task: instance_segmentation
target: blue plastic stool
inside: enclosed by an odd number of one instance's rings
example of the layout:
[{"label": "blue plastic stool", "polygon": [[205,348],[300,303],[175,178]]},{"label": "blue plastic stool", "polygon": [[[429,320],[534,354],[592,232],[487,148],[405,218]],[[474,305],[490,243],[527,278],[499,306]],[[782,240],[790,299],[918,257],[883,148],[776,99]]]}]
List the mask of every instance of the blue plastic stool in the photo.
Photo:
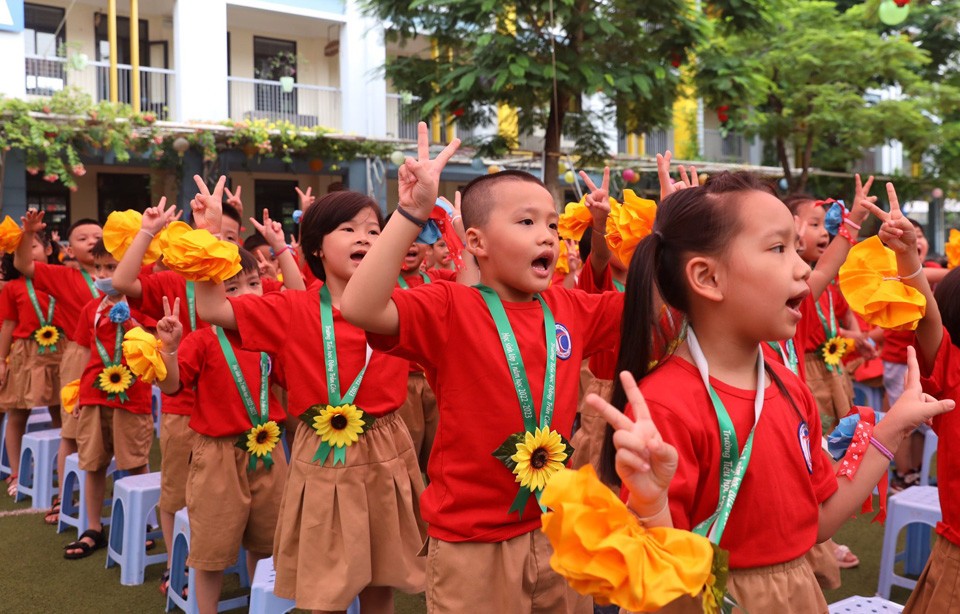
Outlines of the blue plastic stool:
[{"label": "blue plastic stool", "polygon": [[[278,597],[273,593],[276,575],[272,556],[259,561],[256,567],[253,581],[251,586],[250,603],[248,614],[285,614],[295,608],[295,601]],[[355,598],[347,610],[347,614],[360,614],[359,598]]]},{"label": "blue plastic stool", "polygon": [[[930,528],[935,526],[942,518],[938,489],[930,486],[913,486],[891,496],[888,501],[888,509],[880,565],[877,595],[885,599],[889,599],[891,587],[895,585],[912,590],[916,585],[916,581],[896,574],[894,568],[896,562],[904,560],[906,574],[919,575],[922,571],[930,552]],[[907,527],[906,550],[901,552],[896,551],[899,532],[903,527]]]},{"label": "blue plastic stool", "polygon": [[27,433],[23,436],[21,447],[20,467],[15,502],[31,497],[31,509],[45,509],[50,506],[55,492],[54,483],[54,477],[57,468],[56,459],[60,443],[60,428]]},{"label": "blue plastic stool", "polygon": [[[65,459],[62,495],[57,532],[62,533],[68,526],[77,529],[78,540],[87,527],[87,514],[85,504],[85,471],[79,468],[79,458],[77,453],[72,453]],[[115,461],[111,460],[106,472],[108,476],[114,475],[115,479],[118,479]],[[107,527],[110,523],[110,516],[101,517],[101,524]],[[79,501],[74,505],[73,498],[76,491]],[[104,505],[108,504],[112,501],[106,498]]]},{"label": "blue plastic stool", "polygon": [[883,404],[884,388],[871,386],[858,382],[853,382],[854,396],[854,404],[861,406],[868,406],[872,408],[876,411],[883,411]]},{"label": "blue plastic stool", "polygon": [[147,533],[146,528],[148,521],[159,501],[161,486],[160,472],[128,476],[114,482],[114,492],[111,515],[111,526],[107,549],[106,569],[118,564],[121,568],[121,585],[138,585],[143,583],[145,567],[149,565],[166,562],[167,557],[166,553],[147,555],[145,551],[145,543],[147,539],[159,539],[162,534],[159,529]]},{"label": "blue plastic stool", "polygon": [[[166,611],[171,611],[175,606],[187,614],[199,614],[195,591],[196,589],[195,570],[187,567],[186,562],[189,553],[190,533],[189,517],[187,508],[182,508],[175,515],[171,555],[170,580],[168,585]],[[246,551],[241,547],[238,556],[237,563],[224,571],[224,574],[237,574],[241,587],[250,587],[250,582],[246,566]],[[218,601],[217,612],[246,607],[249,599],[245,596]],[[188,596],[182,597],[185,588]]]},{"label": "blue plastic stool", "polygon": [[866,613],[877,614],[902,612],[904,606],[876,597],[869,597],[853,596],[829,605],[829,614]]},{"label": "blue plastic stool", "polygon": [[[26,433],[49,429],[53,426],[46,408],[35,408],[28,418],[26,429]],[[5,439],[7,424],[7,415],[4,414],[2,420],[2,432],[0,432],[0,480],[8,477],[11,473],[8,454],[5,445]]]}]

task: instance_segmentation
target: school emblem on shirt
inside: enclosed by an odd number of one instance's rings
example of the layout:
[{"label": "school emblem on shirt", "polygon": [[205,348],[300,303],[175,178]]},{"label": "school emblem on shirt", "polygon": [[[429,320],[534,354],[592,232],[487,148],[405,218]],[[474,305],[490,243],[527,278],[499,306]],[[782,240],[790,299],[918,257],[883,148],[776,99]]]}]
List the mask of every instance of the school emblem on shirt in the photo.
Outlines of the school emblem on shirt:
[{"label": "school emblem on shirt", "polygon": [[798,438],[802,454],[809,474],[813,473],[810,439],[810,434],[808,426],[805,421],[801,421],[798,430]]},{"label": "school emblem on shirt", "polygon": [[572,340],[568,330],[562,323],[556,323],[557,357],[563,360],[567,360],[572,354]]}]

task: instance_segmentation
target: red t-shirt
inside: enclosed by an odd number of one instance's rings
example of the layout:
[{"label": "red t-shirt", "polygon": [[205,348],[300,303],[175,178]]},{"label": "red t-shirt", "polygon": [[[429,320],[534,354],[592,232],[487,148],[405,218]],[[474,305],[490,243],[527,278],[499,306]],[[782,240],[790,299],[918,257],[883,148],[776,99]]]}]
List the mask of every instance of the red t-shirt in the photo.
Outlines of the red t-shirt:
[{"label": "red t-shirt", "polygon": [[[514,475],[491,454],[512,434],[524,430],[523,418],[495,324],[478,289],[459,284],[439,282],[411,290],[394,290],[393,299],[399,312],[400,329],[398,338],[367,334],[373,347],[422,364],[438,402],[440,420],[428,467],[430,482],[419,503],[431,536],[448,542],[498,542],[540,528],[540,509],[532,496],[522,516],[508,511],[519,489]],[[558,350],[555,408],[551,427],[569,439],[578,403],[579,371],[583,359],[616,345],[623,304],[623,293],[590,294],[553,286],[542,294],[555,319]],[[517,341],[538,415],[543,391],[546,357],[543,313],[537,300],[521,303],[503,303]]]},{"label": "red t-shirt", "polygon": [[[22,277],[5,284],[0,294],[0,320],[11,320],[17,323],[13,333],[13,339],[23,339],[32,338],[34,333],[41,325],[29,296],[26,284]],[[42,313],[45,318],[48,313],[50,298],[47,293],[35,288],[35,293]],[[63,324],[58,312],[58,306],[55,302],[53,324],[62,328]]]},{"label": "red t-shirt", "polygon": [[[190,417],[190,427],[198,433],[211,437],[225,437],[238,435],[250,429],[252,424],[225,358],[216,334],[212,328],[208,327],[187,336],[182,342],[178,351],[178,358],[182,391],[195,391],[196,405]],[[235,334],[227,332],[228,337],[258,412],[259,407],[261,375],[260,370],[260,353],[242,350]],[[269,397],[269,419],[282,425],[286,414],[271,391]],[[276,382],[271,373],[271,381]]]},{"label": "red t-shirt", "polygon": [[[803,330],[802,344],[797,346],[797,351],[806,353],[814,351],[826,341],[826,336],[823,324],[816,309],[812,295],[808,295],[804,300],[801,306],[802,319],[798,329],[799,334],[801,326]],[[829,315],[830,297],[832,297],[836,324],[838,333],[849,310],[848,305],[839,289],[835,284],[831,283],[819,298],[819,304],[824,317],[829,325],[831,320]]]},{"label": "red t-shirt", "polygon": [[69,340],[77,341],[74,337],[80,317],[81,311],[92,298],[97,298],[101,295],[95,288],[91,289],[82,273],[70,267],[36,262],[33,280],[35,288],[43,291],[55,297],[57,302],[56,309],[59,313],[59,320],[54,319],[65,331]]},{"label": "red t-shirt", "polygon": [[[937,453],[937,474],[942,514],[942,521],[937,524],[937,533],[954,544],[960,546],[960,498],[950,493],[957,493],[960,488],[960,460],[953,449],[953,442],[960,442],[960,411],[955,409],[932,418],[932,425],[939,438]],[[932,366],[923,364],[922,353],[917,352],[921,365],[923,391],[940,399],[948,398],[960,401],[960,350],[952,341],[946,329],[944,329],[941,343]]]},{"label": "red t-shirt", "polygon": [[[89,300],[86,306],[82,309],[74,336],[75,343],[90,349],[90,359],[85,367],[80,381],[79,406],[98,405],[124,409],[133,413],[142,414],[151,414],[151,386],[136,377],[134,383],[126,392],[129,400],[122,402],[118,399],[107,401],[108,394],[95,387],[96,379],[104,368],[104,364],[94,340],[93,331],[96,330],[96,335],[110,359],[114,356],[117,329],[116,324],[109,320],[109,306],[97,317],[103,299]],[[131,307],[131,318],[123,326],[124,331],[140,326],[147,328],[154,328],[157,322]],[[126,364],[122,357],[121,351],[121,363]]]},{"label": "red t-shirt", "polygon": [[[289,290],[262,296],[248,295],[231,298],[243,349],[253,351],[265,351],[275,358],[288,386],[288,414],[298,416],[315,404],[327,404],[328,396],[324,367],[319,292],[321,286],[319,282],[304,291]],[[374,351],[354,403],[361,409],[374,416],[383,416],[398,409],[407,397],[408,362]],[[367,343],[364,331],[350,324],[343,319],[338,309],[334,308],[333,313],[341,393],[345,393],[365,364]]]},{"label": "red t-shirt", "polygon": [[902,364],[907,364],[907,347],[913,344],[915,337],[915,331],[901,331],[883,330],[883,347],[880,355],[881,361],[893,363]]},{"label": "red t-shirt", "polygon": [[[730,568],[749,568],[787,562],[805,554],[817,541],[819,505],[837,490],[837,480],[820,446],[820,418],[815,401],[806,386],[785,367],[771,362],[768,367],[779,376],[807,424],[810,471],[799,439],[801,418],[772,380],[765,391],[763,411],[754,437],[752,456],[720,543],[730,554]],[[670,508],[675,528],[689,530],[713,514],[718,504],[721,448],[719,428],[715,411],[696,367],[675,355],[641,381],[640,387],[655,422],[664,440],[676,447],[680,464],[669,488]],[[755,391],[738,389],[711,378],[711,382],[732,420],[737,434],[738,447],[742,451],[754,422]]]},{"label": "red t-shirt", "polygon": [[[593,267],[591,261],[591,257],[589,254],[581,269],[576,288],[589,293],[599,293],[617,290],[613,283],[612,273],[609,263],[604,269],[602,274],[599,278],[594,275]],[[619,338],[614,347],[609,351],[600,352],[589,358],[589,369],[594,376],[599,379],[610,380],[614,379],[619,348]]]},{"label": "red t-shirt", "polygon": [[[438,281],[445,281],[456,282],[457,275],[456,271],[437,269],[433,269],[425,271],[431,283]],[[405,273],[401,271],[404,280],[410,289],[424,285],[426,283],[419,271]],[[409,362],[409,373],[423,373],[423,368],[415,361]]]}]

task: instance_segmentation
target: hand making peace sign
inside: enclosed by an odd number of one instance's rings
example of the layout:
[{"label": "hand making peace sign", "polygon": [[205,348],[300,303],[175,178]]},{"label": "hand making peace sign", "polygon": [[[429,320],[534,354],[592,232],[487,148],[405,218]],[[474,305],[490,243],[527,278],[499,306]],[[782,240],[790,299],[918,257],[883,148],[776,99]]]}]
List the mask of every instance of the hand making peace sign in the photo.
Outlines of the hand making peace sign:
[{"label": "hand making peace sign", "polygon": [[460,139],[455,139],[440,152],[435,159],[430,159],[430,146],[427,125],[421,121],[418,125],[418,160],[408,157],[398,170],[399,205],[403,207],[418,219],[427,220],[435,205],[439,191],[439,178],[444,167],[460,146]]},{"label": "hand making peace sign", "polygon": [[164,317],[158,321],[156,326],[157,336],[161,343],[161,349],[168,354],[177,350],[182,337],[183,328],[179,318],[180,306],[180,298],[176,297],[172,309],[168,298],[165,295],[162,300],[163,305]]}]

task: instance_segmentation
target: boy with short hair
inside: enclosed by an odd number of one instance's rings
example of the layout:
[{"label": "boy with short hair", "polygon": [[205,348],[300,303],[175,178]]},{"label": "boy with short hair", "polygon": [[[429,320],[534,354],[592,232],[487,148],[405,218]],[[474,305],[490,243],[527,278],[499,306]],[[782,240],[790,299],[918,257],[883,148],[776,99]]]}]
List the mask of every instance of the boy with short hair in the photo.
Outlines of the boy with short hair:
[{"label": "boy with short hair", "polygon": [[393,290],[402,257],[435,205],[440,173],[459,143],[455,140],[434,160],[430,160],[426,124],[419,124],[419,161],[408,159],[400,169],[398,214],[362,261],[342,296],[341,311],[346,319],[367,330],[371,346],[421,363],[437,395],[441,420],[428,471],[430,483],[421,499],[422,513],[430,528],[427,599],[430,612],[465,612],[482,603],[490,611],[529,612],[592,612],[591,600],[576,594],[548,564],[552,549],[541,531],[539,493],[549,477],[569,459],[569,439],[576,410],[580,364],[584,358],[616,344],[624,299],[620,293],[592,295],[555,286],[548,288],[559,251],[556,205],[541,181],[526,173],[510,171],[477,178],[464,190],[461,210],[466,231],[466,249],[478,259],[481,287],[439,282],[411,290]]},{"label": "boy with short hair", "polygon": [[151,387],[132,374],[125,363],[121,346],[125,332],[138,326],[152,328],[156,322],[128,306],[124,296],[112,287],[112,277],[118,263],[107,251],[101,238],[91,250],[95,265],[96,285],[106,296],[89,301],[81,312],[74,338],[84,349],[85,366],[79,388],[77,438],[80,468],[86,471],[86,506],[88,525],[80,539],[67,545],[63,556],[67,559],[83,559],[107,544],[99,515],[105,490],[106,470],[112,458],[116,459],[116,467],[136,476],[147,472],[154,427],[151,412]]},{"label": "boy with short hair", "polygon": [[[167,367],[168,377],[158,384],[163,392],[174,397],[184,390],[195,391],[197,401],[190,417],[190,427],[195,433],[186,495],[192,530],[188,565],[196,570],[199,612],[216,613],[225,569],[234,564],[241,542],[247,551],[247,567],[252,578],[257,561],[271,555],[287,465],[285,454],[279,445],[280,427],[285,417],[283,409],[269,390],[274,361],[264,353],[242,350],[234,332],[207,327],[182,338],[183,331],[175,301],[174,308],[164,299],[166,316],[157,324],[158,336],[162,344],[161,356]],[[257,259],[246,250],[240,249],[242,271],[223,283],[228,297],[263,293]]]},{"label": "boy with short hair", "polygon": [[[70,227],[67,234],[68,245],[66,254],[77,262],[78,268],[35,263],[30,252],[35,234],[45,228],[42,211],[30,210],[21,218],[24,235],[14,257],[14,264],[24,277],[32,280],[35,288],[48,294],[56,300],[59,320],[67,337],[61,360],[59,377],[62,386],[79,379],[86,361],[82,356],[84,348],[77,344],[74,334],[81,310],[92,299],[101,296],[94,284],[93,277],[95,270],[92,248],[102,237],[102,229],[97,221],[85,218],[75,221]],[[58,475],[63,475],[65,458],[77,450],[76,436],[77,424],[76,415],[71,415],[61,406],[61,438],[58,454]],[[60,483],[60,492],[52,508],[45,516],[46,524],[57,525],[59,518],[59,502],[63,484]]]}]

